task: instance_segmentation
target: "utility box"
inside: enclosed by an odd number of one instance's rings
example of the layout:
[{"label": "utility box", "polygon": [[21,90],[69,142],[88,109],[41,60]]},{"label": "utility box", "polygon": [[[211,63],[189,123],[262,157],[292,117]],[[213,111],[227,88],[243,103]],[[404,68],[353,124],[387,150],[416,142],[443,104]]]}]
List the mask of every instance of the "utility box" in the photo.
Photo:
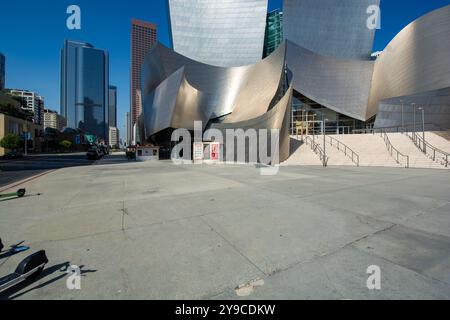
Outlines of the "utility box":
[{"label": "utility box", "polygon": [[147,161],[159,161],[159,147],[139,147],[137,148],[136,149],[136,161],[144,162]]}]

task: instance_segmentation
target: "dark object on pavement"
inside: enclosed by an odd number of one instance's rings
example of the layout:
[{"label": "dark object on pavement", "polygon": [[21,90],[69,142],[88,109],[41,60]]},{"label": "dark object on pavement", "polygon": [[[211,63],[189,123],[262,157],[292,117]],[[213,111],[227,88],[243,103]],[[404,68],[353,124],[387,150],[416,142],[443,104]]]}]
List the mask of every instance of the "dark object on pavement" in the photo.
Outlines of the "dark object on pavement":
[{"label": "dark object on pavement", "polygon": [[102,158],[103,154],[98,148],[90,148],[86,154],[86,158],[89,160],[98,160]]},{"label": "dark object on pavement", "polygon": [[42,250],[31,255],[26,258],[19,264],[14,273],[11,274],[4,277],[0,278],[0,292],[12,287],[28,279],[35,277],[41,273],[48,262],[48,259],[44,250]]},{"label": "dark object on pavement", "polygon": [[9,198],[16,197],[20,198],[24,197],[26,193],[26,189],[19,189],[17,192],[5,194],[0,194],[0,199],[5,198]]},{"label": "dark object on pavement", "polygon": [[[23,241],[11,246],[10,245],[10,249],[0,256],[1,257],[3,257],[3,255],[8,256],[9,256],[26,251],[30,249],[31,248],[27,246],[23,246],[21,245],[25,242]],[[1,253],[4,247],[0,237],[0,253]]]}]

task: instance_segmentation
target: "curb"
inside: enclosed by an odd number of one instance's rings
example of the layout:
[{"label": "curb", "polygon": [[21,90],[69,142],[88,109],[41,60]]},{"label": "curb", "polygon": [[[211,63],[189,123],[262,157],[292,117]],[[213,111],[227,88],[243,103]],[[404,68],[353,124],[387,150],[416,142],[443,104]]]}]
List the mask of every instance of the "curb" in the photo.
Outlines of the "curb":
[{"label": "curb", "polygon": [[50,170],[42,173],[25,179],[3,187],[1,189],[0,187],[0,192],[8,191],[8,190],[16,187],[26,183],[37,179],[41,177],[56,171],[57,170]]}]

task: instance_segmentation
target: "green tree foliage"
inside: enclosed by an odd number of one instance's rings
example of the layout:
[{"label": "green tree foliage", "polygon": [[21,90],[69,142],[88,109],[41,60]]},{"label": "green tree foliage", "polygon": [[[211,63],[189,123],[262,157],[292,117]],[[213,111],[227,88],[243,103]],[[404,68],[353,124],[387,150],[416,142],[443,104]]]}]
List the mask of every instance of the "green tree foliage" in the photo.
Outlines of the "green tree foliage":
[{"label": "green tree foliage", "polygon": [[3,148],[10,150],[15,150],[21,148],[23,144],[23,142],[20,136],[16,134],[6,134],[0,141],[0,146]]}]

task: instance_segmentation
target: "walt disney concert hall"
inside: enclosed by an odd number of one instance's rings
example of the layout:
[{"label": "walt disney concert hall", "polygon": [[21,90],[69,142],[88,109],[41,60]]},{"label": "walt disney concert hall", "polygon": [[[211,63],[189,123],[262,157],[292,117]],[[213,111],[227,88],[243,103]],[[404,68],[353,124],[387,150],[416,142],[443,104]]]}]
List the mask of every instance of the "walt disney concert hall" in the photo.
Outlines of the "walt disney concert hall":
[{"label": "walt disney concert hall", "polygon": [[194,121],[201,121],[204,129],[280,129],[280,162],[289,158],[290,135],[293,131],[295,110],[302,107],[303,113],[318,110],[338,126],[346,126],[352,129],[364,128],[369,125],[377,127],[400,126],[402,119],[402,105],[411,101],[422,101],[429,119],[445,128],[450,128],[450,5],[434,11],[412,22],[401,31],[380,54],[373,56],[373,46],[376,29],[368,26],[369,8],[380,5],[380,0],[284,0],[282,18],[282,36],[278,48],[269,55],[263,57],[264,42],[271,30],[267,0],[168,0],[173,49],[158,44],[152,48],[144,63],[142,88],[143,110],[138,123],[138,136],[140,140],[160,146],[169,145],[173,130],[181,128],[194,131]]}]

